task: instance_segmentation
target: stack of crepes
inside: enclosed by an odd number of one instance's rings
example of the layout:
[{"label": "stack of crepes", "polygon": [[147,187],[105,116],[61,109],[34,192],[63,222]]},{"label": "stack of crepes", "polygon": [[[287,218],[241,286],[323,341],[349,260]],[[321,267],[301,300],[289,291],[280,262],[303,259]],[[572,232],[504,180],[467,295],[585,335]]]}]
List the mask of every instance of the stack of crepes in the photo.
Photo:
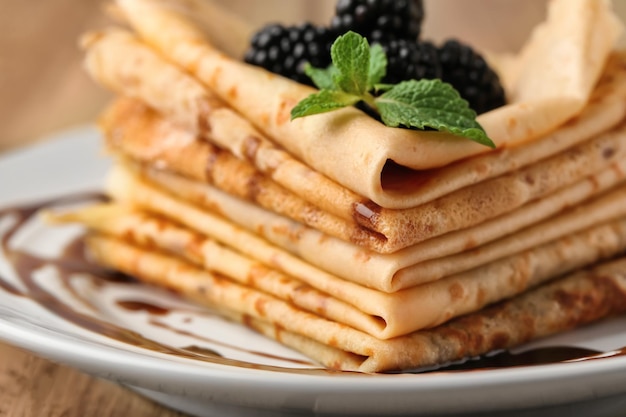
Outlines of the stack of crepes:
[{"label": "stack of crepes", "polygon": [[117,161],[105,188],[113,201],[62,216],[64,220],[84,222],[90,232],[86,239],[91,256],[100,263],[156,285],[171,288],[216,309],[254,329],[308,355],[329,368],[374,372],[421,368],[503,349],[625,311],[626,303],[626,223],[626,55],[614,51],[621,27],[607,0],[555,0],[550,5],[547,21],[537,27],[520,54],[497,61],[510,103],[477,118],[498,147],[494,150],[446,133],[389,128],[352,108],[290,121],[290,109],[315,90],[249,65],[218,50],[208,35],[212,6],[199,0],[117,0],[117,11],[132,30],[115,28],[84,37],[87,70],[100,83],[120,95],[100,119],[107,147]]}]

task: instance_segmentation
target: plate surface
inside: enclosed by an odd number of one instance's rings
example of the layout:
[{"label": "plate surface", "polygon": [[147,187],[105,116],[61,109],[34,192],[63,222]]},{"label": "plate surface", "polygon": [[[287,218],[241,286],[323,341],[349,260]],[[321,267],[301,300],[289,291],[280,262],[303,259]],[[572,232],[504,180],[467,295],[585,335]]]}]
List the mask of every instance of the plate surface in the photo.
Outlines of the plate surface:
[{"label": "plate surface", "polygon": [[[168,406],[199,416],[350,415],[436,415],[527,416],[556,415],[613,416],[626,410],[626,356],[555,364],[457,372],[435,372],[420,374],[371,375],[324,371],[301,355],[168,293],[120,279],[100,280],[88,274],[62,272],[46,259],[58,259],[60,250],[70,245],[83,231],[77,226],[50,226],[34,215],[17,227],[19,217],[6,210],[0,218],[0,238],[11,233],[10,249],[31,255],[39,264],[29,266],[34,278],[26,283],[15,270],[16,261],[6,253],[0,254],[0,338],[53,360],[68,364],[85,372],[123,384]],[[98,134],[91,126],[65,132],[36,146],[5,155],[0,161],[0,208],[19,207],[61,196],[76,195],[87,200],[87,193],[99,190],[109,164],[100,150]],[[576,346],[608,352],[626,346],[626,318],[622,317],[545,340],[528,347],[553,346]],[[74,203],[64,201],[55,207]]]}]

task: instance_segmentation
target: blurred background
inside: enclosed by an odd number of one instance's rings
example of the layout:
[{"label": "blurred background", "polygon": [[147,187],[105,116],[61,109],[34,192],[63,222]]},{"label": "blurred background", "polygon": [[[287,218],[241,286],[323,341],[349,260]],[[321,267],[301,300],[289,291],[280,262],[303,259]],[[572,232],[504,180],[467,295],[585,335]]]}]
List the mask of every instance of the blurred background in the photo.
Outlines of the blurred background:
[{"label": "blurred background", "polygon": [[[0,0],[0,26],[2,30],[0,37],[0,152],[34,142],[53,132],[79,124],[91,123],[110,98],[109,94],[93,83],[83,71],[78,41],[80,34],[88,30],[106,27],[112,22],[104,11],[107,0]],[[426,17],[422,37],[436,41],[451,37],[458,37],[480,48],[498,52],[518,50],[533,26],[545,17],[545,0],[425,0]],[[295,23],[307,20],[320,24],[329,23],[336,0],[211,0],[230,10],[256,27],[271,22]],[[626,17],[626,0],[615,0],[615,4]]]}]

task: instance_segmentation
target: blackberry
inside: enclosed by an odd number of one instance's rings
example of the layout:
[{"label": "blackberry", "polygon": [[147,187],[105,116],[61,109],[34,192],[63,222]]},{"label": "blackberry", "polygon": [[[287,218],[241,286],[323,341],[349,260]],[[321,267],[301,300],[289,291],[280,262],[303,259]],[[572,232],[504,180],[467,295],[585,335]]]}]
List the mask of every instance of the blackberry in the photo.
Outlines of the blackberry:
[{"label": "blackberry", "polygon": [[341,35],[351,30],[367,38],[371,43],[388,39],[406,39],[417,40],[420,34],[424,12],[422,0],[339,0],[336,5],[335,15],[331,22],[330,27],[337,35]]},{"label": "blackberry", "polygon": [[402,81],[413,79],[433,79],[441,77],[441,69],[439,63],[437,47],[430,42],[423,41],[418,42],[402,39],[394,39],[380,44],[386,54],[388,63],[386,75],[383,80],[384,83],[396,84]]},{"label": "blackberry", "polygon": [[483,57],[468,46],[456,40],[449,40],[439,48],[438,53],[442,80],[451,84],[457,89],[463,98],[469,102],[471,108],[480,114],[501,106],[506,103],[505,93],[498,76],[489,66]]},{"label": "blackberry", "polygon": [[331,63],[330,50],[334,37],[327,28],[317,27],[310,23],[305,23],[300,25],[288,27],[278,24],[270,24],[258,31],[252,38],[250,47],[244,57],[245,62],[262,67],[270,71],[292,79],[301,83],[312,85],[312,81],[304,72],[304,65],[308,62],[316,68],[325,68]]}]

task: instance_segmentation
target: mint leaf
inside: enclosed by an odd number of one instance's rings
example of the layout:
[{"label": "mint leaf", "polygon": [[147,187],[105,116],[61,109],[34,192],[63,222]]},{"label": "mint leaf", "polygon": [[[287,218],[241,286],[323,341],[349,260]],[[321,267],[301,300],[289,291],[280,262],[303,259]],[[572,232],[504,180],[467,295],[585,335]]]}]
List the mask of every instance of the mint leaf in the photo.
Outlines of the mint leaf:
[{"label": "mint leaf", "polygon": [[367,40],[363,37],[351,31],[337,38],[331,48],[331,59],[337,71],[334,78],[335,83],[338,89],[351,94],[362,95],[368,91],[368,74],[370,66],[370,48]]},{"label": "mint leaf", "polygon": [[376,44],[371,47],[370,52],[369,71],[368,75],[367,90],[371,90],[376,88],[376,87],[382,80],[386,74],[387,66],[388,62],[384,50],[380,44]]},{"label": "mint leaf", "polygon": [[476,114],[467,103],[452,86],[437,79],[433,80],[422,79],[418,81],[414,80],[401,82],[380,96],[375,101],[384,124],[393,127],[403,126],[417,129],[431,128],[462,136],[484,145],[495,148],[495,144],[488,137],[485,131],[476,120]]},{"label": "mint leaf", "polygon": [[309,76],[312,80],[315,85],[321,90],[325,89],[330,90],[335,90],[336,88],[334,80],[335,75],[337,74],[337,70],[332,64],[325,69],[316,68],[307,63],[305,67],[305,74]]},{"label": "mint leaf", "polygon": [[331,90],[321,90],[319,93],[313,94],[298,103],[291,111],[291,119],[328,112],[334,110],[356,104],[360,100],[359,96],[354,95],[339,91]]},{"label": "mint leaf", "polygon": [[337,39],[331,48],[332,65],[325,69],[314,68],[309,65],[304,70],[321,91],[304,99],[293,108],[291,114],[292,120],[300,117],[327,112],[355,104],[361,101],[379,113],[384,124],[391,127],[404,127],[416,129],[425,129],[430,128],[464,137],[495,149],[495,144],[476,120],[476,114],[468,104],[452,86],[439,80],[411,80],[402,82],[396,85],[382,84],[387,68],[387,58],[381,46],[377,45],[370,47],[366,39],[353,32],[349,32]]}]

